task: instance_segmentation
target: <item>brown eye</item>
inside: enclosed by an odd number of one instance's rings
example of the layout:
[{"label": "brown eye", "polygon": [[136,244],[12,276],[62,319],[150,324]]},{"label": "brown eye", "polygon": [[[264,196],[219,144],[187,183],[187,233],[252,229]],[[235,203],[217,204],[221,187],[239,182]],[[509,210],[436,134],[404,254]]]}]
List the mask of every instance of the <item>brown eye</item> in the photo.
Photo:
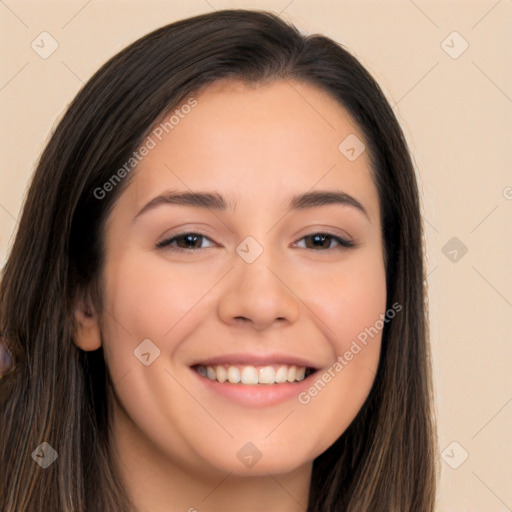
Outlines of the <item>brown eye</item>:
[{"label": "brown eye", "polygon": [[[157,248],[169,247],[173,250],[182,251],[194,251],[198,249],[202,249],[201,244],[202,240],[211,240],[205,236],[198,233],[183,233],[175,236],[171,238],[166,239],[162,241],[157,244]],[[176,245],[173,243],[176,242]]]},{"label": "brown eye", "polygon": [[[157,244],[157,248],[168,248],[174,251],[180,251],[193,252],[208,247],[201,247],[202,242],[205,240],[211,241],[211,239],[198,233],[191,233],[182,233],[162,241]],[[305,248],[310,249],[323,251],[324,250],[346,248],[351,248],[355,246],[353,242],[337,236],[326,233],[315,233],[304,237],[300,240],[307,240]]]},{"label": "brown eye", "polygon": [[333,239],[340,247],[350,248],[354,247],[354,243],[348,240],[332,235],[325,233],[316,233],[304,237],[302,240],[309,240],[310,242],[306,242],[306,248],[311,249],[320,250],[327,249],[331,249]]}]

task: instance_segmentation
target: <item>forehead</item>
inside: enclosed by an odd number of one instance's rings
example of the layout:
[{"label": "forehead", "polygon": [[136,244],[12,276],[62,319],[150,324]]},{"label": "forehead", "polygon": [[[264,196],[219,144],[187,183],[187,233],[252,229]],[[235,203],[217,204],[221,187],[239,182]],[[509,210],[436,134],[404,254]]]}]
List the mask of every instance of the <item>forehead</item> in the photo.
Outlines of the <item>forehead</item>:
[{"label": "forehead", "polygon": [[251,85],[231,80],[223,80],[210,85],[193,97],[196,106],[184,109],[182,105],[191,104],[188,98],[156,122],[149,136],[155,145],[137,166],[134,178],[126,192],[139,205],[167,189],[188,191],[219,190],[232,206],[241,202],[261,202],[264,197],[271,203],[281,202],[283,195],[290,196],[316,188],[336,188],[360,197],[365,202],[373,217],[377,215],[376,206],[378,202],[368,155],[365,150],[355,159],[347,158],[345,141],[356,142],[358,152],[364,145],[364,136],[346,109],[328,93],[312,85],[292,80],[281,80],[265,85]]}]

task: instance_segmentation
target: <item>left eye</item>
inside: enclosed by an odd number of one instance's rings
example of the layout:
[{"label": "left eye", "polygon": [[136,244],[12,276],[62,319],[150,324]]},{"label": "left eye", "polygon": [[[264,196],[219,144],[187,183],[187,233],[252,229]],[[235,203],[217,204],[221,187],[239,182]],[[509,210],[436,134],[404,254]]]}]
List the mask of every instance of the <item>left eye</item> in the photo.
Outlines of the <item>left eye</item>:
[{"label": "left eye", "polygon": [[[198,249],[206,248],[201,246],[202,239],[211,241],[211,239],[198,233],[183,233],[173,237],[162,241],[157,244],[157,248],[170,247],[172,250],[192,252]],[[341,247],[349,248],[354,247],[354,243],[348,240],[326,233],[316,233],[306,236],[299,240],[310,240],[312,243],[306,243],[306,248],[316,250],[332,249],[331,242],[334,241]],[[174,245],[175,241],[178,245]]]},{"label": "left eye", "polygon": [[[304,237],[300,240],[311,240],[312,246],[306,247],[314,250],[323,249],[330,249],[330,241],[333,240],[341,247],[349,248],[354,247],[354,243],[348,240],[326,233],[315,233]],[[326,241],[329,247],[325,247]],[[306,246],[308,245],[306,242]]]}]

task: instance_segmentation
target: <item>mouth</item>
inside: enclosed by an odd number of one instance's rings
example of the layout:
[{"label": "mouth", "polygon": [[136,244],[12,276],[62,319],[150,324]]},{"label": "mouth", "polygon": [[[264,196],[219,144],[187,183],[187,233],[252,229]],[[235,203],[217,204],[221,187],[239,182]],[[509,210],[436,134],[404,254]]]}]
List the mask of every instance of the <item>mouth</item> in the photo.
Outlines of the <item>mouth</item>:
[{"label": "mouth", "polygon": [[301,392],[311,384],[313,377],[323,366],[307,359],[290,354],[237,353],[221,355],[211,358],[193,361],[189,369],[195,374],[202,391],[208,394],[209,398],[220,399],[222,403],[234,404],[246,408],[263,408],[277,406],[297,399]]},{"label": "mouth", "polygon": [[212,381],[227,385],[234,384],[252,386],[269,386],[288,383],[297,383],[302,381],[317,371],[317,369],[312,367],[297,365],[280,364],[262,365],[224,364],[209,365],[205,364],[197,364],[190,367],[200,375]]}]

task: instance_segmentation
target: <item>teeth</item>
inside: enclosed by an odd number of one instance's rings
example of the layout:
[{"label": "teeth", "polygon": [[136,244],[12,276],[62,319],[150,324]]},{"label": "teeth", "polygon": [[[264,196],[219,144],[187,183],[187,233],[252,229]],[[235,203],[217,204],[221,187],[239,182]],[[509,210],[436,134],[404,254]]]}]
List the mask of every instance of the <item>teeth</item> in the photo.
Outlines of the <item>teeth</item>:
[{"label": "teeth", "polygon": [[265,366],[267,367],[260,368],[258,374],[258,379],[259,383],[266,384],[274,384],[275,380],[275,371],[273,367],[271,366]]},{"label": "teeth", "polygon": [[258,374],[257,369],[251,366],[247,366],[243,368],[241,375],[241,382],[244,384],[257,384],[258,382]]},{"label": "teeth", "polygon": [[278,383],[283,383],[287,381],[288,369],[286,366],[280,366],[277,370],[275,374],[275,382]]},{"label": "teeth", "polygon": [[222,366],[220,366],[220,365],[216,367],[216,378],[219,382],[224,383],[228,378],[226,369]]},{"label": "teeth", "polygon": [[241,375],[239,369],[233,366],[230,366],[227,371],[227,375],[229,383],[239,383],[241,379]]},{"label": "teeth", "polygon": [[234,384],[240,383],[245,385],[268,384],[303,381],[306,376],[306,367],[298,367],[294,365],[280,365],[256,367],[248,365],[246,366],[218,365],[214,367],[200,365],[195,368],[198,373],[211,380],[215,380],[221,383],[228,382]]}]

